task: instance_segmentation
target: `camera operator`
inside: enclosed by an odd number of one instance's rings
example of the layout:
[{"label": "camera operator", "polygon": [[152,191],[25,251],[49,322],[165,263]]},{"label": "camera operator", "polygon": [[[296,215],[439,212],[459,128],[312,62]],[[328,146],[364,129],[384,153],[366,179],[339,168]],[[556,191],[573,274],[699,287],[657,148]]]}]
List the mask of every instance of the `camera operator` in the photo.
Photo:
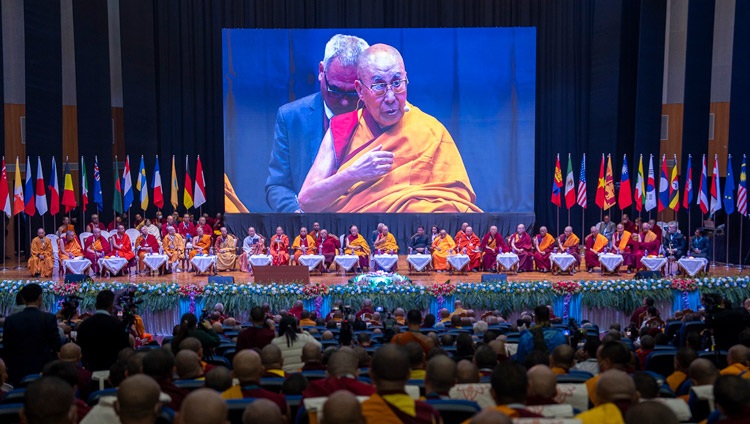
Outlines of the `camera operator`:
[{"label": "camera operator", "polygon": [[705,317],[706,329],[705,334],[708,338],[708,346],[713,345],[716,351],[723,350],[727,350],[738,343],[738,336],[750,323],[750,314],[743,308],[733,308],[730,302],[717,293],[706,293],[701,298],[701,302],[705,309]]},{"label": "camera operator", "polygon": [[116,360],[119,351],[130,346],[128,334],[124,325],[119,319],[112,315],[114,308],[115,293],[110,290],[103,290],[97,294],[95,306],[96,310],[94,314],[79,325],[77,341],[81,347],[83,358],[83,365],[88,369],[93,371],[102,370],[109,370]]}]

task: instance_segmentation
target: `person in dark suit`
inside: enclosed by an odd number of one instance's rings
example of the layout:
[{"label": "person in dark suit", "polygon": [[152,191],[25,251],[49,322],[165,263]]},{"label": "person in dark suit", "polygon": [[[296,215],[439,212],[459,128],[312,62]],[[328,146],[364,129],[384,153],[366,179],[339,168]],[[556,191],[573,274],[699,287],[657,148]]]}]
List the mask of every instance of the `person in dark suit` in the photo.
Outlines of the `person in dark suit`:
[{"label": "person in dark suit", "polygon": [[128,334],[124,325],[117,317],[112,316],[115,294],[110,290],[103,290],[97,294],[95,306],[96,310],[93,316],[87,319],[79,326],[77,339],[82,351],[82,362],[85,368],[92,371],[107,370],[115,363],[118,354],[122,349],[130,346]]},{"label": "person in dark suit", "polygon": [[357,77],[356,67],[359,54],[369,46],[363,39],[353,36],[336,34],[326,44],[324,59],[319,63],[318,76],[321,91],[281,106],[277,113],[273,146],[265,189],[267,203],[275,212],[300,212],[297,196],[317,154],[330,120],[333,116],[353,111],[357,108],[358,95],[354,88],[354,82]]},{"label": "person in dark suit", "polygon": [[710,255],[710,247],[708,238],[705,236],[705,232],[699,228],[695,230],[695,234],[690,243],[690,248],[689,255],[695,257],[708,259]]},{"label": "person in dark suit", "polygon": [[32,283],[23,287],[20,292],[26,306],[23,310],[7,317],[4,324],[4,356],[11,384],[16,385],[24,376],[41,372],[45,364],[57,358],[57,353],[62,345],[55,315],[40,310],[42,303],[42,289],[40,285]]},{"label": "person in dark suit", "polygon": [[663,239],[663,246],[667,256],[671,259],[678,260],[685,254],[686,243],[684,235],[678,231],[677,224],[676,222],[670,222],[667,227],[668,229]]}]

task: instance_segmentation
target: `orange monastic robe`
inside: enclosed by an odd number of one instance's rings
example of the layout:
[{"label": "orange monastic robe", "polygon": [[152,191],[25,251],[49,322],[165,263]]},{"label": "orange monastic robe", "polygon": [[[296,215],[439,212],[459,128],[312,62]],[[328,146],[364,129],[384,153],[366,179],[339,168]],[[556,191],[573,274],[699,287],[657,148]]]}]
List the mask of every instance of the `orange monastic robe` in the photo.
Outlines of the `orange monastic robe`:
[{"label": "orange monastic robe", "polygon": [[304,240],[298,235],[294,240],[292,247],[294,251],[293,265],[298,265],[298,260],[300,256],[305,255],[310,255],[316,253],[316,242],[314,238],[309,234],[307,234]]},{"label": "orange monastic robe", "polygon": [[[82,248],[76,236],[72,240],[68,241],[67,238],[63,239],[64,247],[65,252],[70,255],[74,257],[83,257],[83,253]],[[61,257],[61,260],[65,260],[70,259],[70,257]]]},{"label": "orange monastic robe", "polygon": [[204,254],[208,254],[211,246],[212,246],[211,237],[210,235],[205,234],[199,238],[198,238],[197,234],[192,240],[192,244],[193,248],[189,253],[190,261],[199,253]]},{"label": "orange monastic robe", "polygon": [[540,252],[535,250],[534,253],[534,262],[537,270],[545,270],[547,271],[551,269],[551,262],[549,256],[553,251],[555,239],[551,234],[547,233],[543,238],[541,234],[537,234],[534,239],[538,245]]},{"label": "orange monastic robe", "polygon": [[473,269],[480,268],[482,264],[482,253],[480,249],[481,241],[477,235],[473,233],[469,236],[463,233],[459,232],[459,234],[464,234],[460,241],[457,237],[454,241],[461,252],[466,248],[466,253],[470,258],[469,269]]},{"label": "orange monastic robe", "polygon": [[[132,243],[128,235],[124,233],[121,237],[117,234],[111,237],[113,241],[112,246],[113,254],[119,257],[122,257],[129,261],[133,259],[135,255],[132,249]],[[118,249],[115,244],[121,245],[121,248]]]},{"label": "orange monastic robe", "polygon": [[448,265],[447,258],[451,253],[451,248],[455,254],[456,245],[453,239],[450,235],[447,235],[443,238],[439,237],[434,240],[432,245],[433,251],[433,266],[435,270],[448,270]]},{"label": "orange monastic robe", "polygon": [[162,244],[163,249],[165,255],[169,256],[169,265],[179,261],[183,258],[185,246],[185,242],[181,235],[176,232],[173,236],[168,234],[164,237]]},{"label": "orange monastic robe", "polygon": [[383,239],[382,233],[379,235],[377,240],[375,244],[375,249],[383,252],[384,253],[392,252],[397,255],[398,249],[398,245],[395,238],[392,233],[389,232],[385,237],[385,240],[382,242],[379,241]]},{"label": "orange monastic robe", "polygon": [[[48,278],[52,276],[54,265],[54,255],[51,241],[45,237],[35,237],[31,244],[31,255],[28,261],[28,268],[31,276],[35,276],[38,272],[42,278]],[[43,260],[40,256],[44,256]]]},{"label": "orange monastic robe", "polygon": [[289,263],[289,255],[288,251],[289,247],[289,239],[284,233],[280,236],[273,236],[270,240],[269,252],[273,258],[273,266],[288,265]]},{"label": "orange monastic robe", "polygon": [[332,136],[338,173],[350,167],[360,158],[378,146],[394,154],[394,162],[390,172],[377,180],[358,182],[329,206],[319,212],[395,212],[418,213],[443,212],[483,212],[475,204],[476,197],[457,146],[449,133],[441,123],[412,104],[399,122],[383,131],[364,108],[334,117],[331,121],[330,133],[326,137]]},{"label": "orange monastic robe", "polygon": [[595,239],[591,234],[587,236],[585,242],[586,249],[585,253],[586,267],[589,269],[601,266],[598,256],[602,251],[609,243],[608,239],[604,236],[602,234],[598,233]]}]

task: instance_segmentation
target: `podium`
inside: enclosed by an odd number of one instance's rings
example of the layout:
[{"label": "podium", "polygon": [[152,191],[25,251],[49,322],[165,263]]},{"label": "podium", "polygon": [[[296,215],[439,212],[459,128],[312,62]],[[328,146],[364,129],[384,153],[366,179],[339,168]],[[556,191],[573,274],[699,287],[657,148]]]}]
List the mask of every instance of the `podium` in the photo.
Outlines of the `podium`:
[{"label": "podium", "polygon": [[289,284],[293,283],[306,284],[310,283],[310,278],[309,271],[307,266],[253,266],[254,282],[257,284],[268,284],[272,283],[283,284]]}]

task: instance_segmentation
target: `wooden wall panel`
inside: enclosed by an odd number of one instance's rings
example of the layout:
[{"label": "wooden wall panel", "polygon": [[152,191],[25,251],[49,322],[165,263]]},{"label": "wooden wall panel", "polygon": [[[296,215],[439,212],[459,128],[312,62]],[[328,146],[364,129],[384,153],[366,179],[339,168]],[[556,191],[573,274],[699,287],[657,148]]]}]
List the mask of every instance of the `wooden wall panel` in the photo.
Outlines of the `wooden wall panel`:
[{"label": "wooden wall panel", "polygon": [[718,102],[716,103],[711,103],[710,112],[715,115],[714,122],[714,140],[708,140],[707,159],[711,158],[709,167],[712,169],[713,165],[713,156],[718,153],[719,173],[723,177],[726,173],[726,168],[729,140],[730,102]]},{"label": "wooden wall panel", "polygon": [[[675,154],[680,158],[682,151],[683,112],[683,104],[662,104],[662,115],[666,115],[669,117],[668,128],[668,140],[661,140],[660,155],[658,162],[660,163],[662,155],[666,155],[669,160]],[[658,168],[657,162],[654,167]]]},{"label": "wooden wall panel", "polygon": [[7,163],[14,163],[16,155],[20,158],[25,158],[25,146],[22,142],[21,122],[20,118],[25,116],[25,104],[6,104],[4,106],[5,139],[5,154]]}]

